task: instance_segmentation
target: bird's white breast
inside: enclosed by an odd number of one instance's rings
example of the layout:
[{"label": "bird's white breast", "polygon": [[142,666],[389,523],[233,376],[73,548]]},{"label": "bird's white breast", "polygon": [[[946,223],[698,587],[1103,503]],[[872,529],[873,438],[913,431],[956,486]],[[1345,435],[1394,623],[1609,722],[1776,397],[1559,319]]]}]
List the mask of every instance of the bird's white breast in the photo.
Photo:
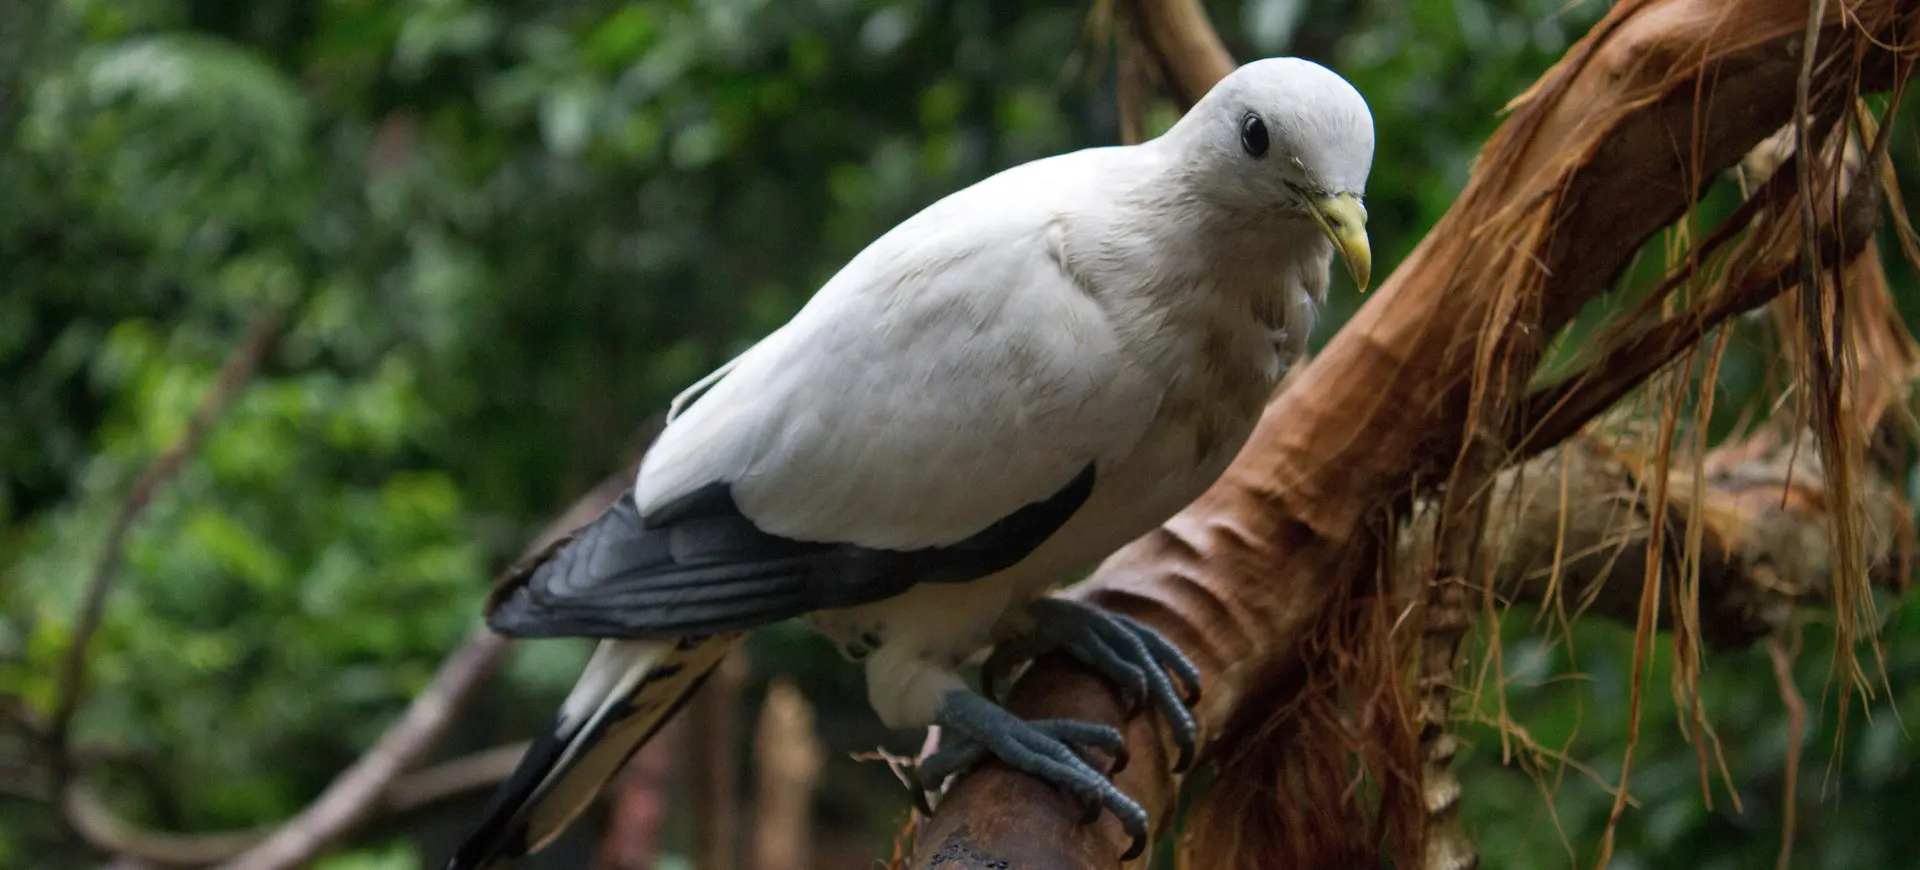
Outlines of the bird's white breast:
[{"label": "bird's white breast", "polygon": [[857,608],[811,614],[808,623],[844,649],[879,648],[867,662],[870,704],[889,727],[912,727],[930,723],[944,692],[962,687],[953,672],[966,660],[1023,628],[1024,606],[1049,588],[1076,579],[1105,557],[1183,508],[1214,482],[1244,444],[1287,360],[1267,329],[1250,319],[1222,321],[1224,333],[1188,328],[1173,330],[1152,347],[1142,346],[1127,376],[1153,380],[1161,397],[1141,437],[1127,450],[1098,461],[1095,488],[1084,505],[1052,537],[1021,562],[998,574],[966,583],[920,584],[897,597]]},{"label": "bird's white breast", "polygon": [[867,660],[870,700],[884,721],[895,726],[926,724],[944,692],[957,687],[956,666],[1019,627],[1026,604],[1052,586],[1075,580],[1111,553],[1175,514],[1211,485],[1243,446],[1283,370],[1300,353],[1311,322],[1311,297],[1324,285],[1332,249],[1312,224],[1279,218],[1256,225],[1239,217],[1225,230],[1210,223],[1205,204],[1189,199],[1158,201],[1152,185],[1125,181],[1153,177],[1152,153],[1130,151],[1127,158],[1143,164],[1079,182],[1106,188],[1103,195],[1083,198],[1108,204],[1100,213],[1059,212],[1044,220],[1049,256],[1074,290],[1097,305],[1112,336],[1103,395],[1122,396],[1141,416],[1095,460],[1096,480],[1089,498],[1062,527],[1019,563],[997,574],[966,583],[920,584],[894,598],[847,610],[809,615],[812,625],[850,651],[874,650]]}]

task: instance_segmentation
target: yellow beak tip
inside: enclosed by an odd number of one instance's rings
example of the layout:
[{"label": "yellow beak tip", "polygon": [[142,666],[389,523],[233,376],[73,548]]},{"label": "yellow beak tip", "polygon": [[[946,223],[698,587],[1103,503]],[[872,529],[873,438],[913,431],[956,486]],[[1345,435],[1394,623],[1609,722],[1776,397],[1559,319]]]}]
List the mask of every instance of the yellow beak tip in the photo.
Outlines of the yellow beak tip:
[{"label": "yellow beak tip", "polygon": [[1357,252],[1343,246],[1340,252],[1357,291],[1363,295],[1370,289],[1370,263],[1364,245],[1364,237]]},{"label": "yellow beak tip", "polygon": [[1371,274],[1371,256],[1369,240],[1365,230],[1366,212],[1357,194],[1341,193],[1324,199],[1312,205],[1313,216],[1334,244],[1359,292],[1364,293],[1369,289]]}]

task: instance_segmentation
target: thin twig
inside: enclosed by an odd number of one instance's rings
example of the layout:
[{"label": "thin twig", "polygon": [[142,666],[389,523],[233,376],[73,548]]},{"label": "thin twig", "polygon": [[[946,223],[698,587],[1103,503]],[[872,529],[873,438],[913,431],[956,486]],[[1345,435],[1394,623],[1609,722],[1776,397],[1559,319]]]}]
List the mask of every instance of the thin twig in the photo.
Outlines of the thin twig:
[{"label": "thin twig", "polygon": [[176,441],[142,473],[120,507],[99,550],[62,668],[57,704],[47,723],[46,732],[56,780],[65,783],[73,774],[69,748],[70,723],[85,698],[87,653],[102,621],[107,600],[114,587],[131,528],[162,488],[170,482],[197,450],[206,435],[252,377],[278,337],[281,312],[276,309],[256,315],[241,343],[228,354],[215,380]]},{"label": "thin twig", "polygon": [[89,846],[119,858],[172,866],[201,866],[226,859],[257,843],[264,834],[254,831],[182,834],[147,829],[121,818],[84,783],[75,782],[61,794],[61,813],[66,822]]},{"label": "thin twig", "polygon": [[1794,841],[1797,798],[1797,779],[1807,720],[1807,708],[1793,678],[1791,657],[1777,635],[1768,639],[1768,650],[1772,661],[1779,694],[1788,714],[1787,757],[1785,766],[1782,801],[1782,821],[1783,839],[1776,866],[1780,870],[1788,870]]},{"label": "thin twig", "polygon": [[311,862],[325,847],[372,816],[382,795],[403,772],[415,766],[434,745],[476,688],[490,675],[509,642],[481,626],[444,662],[428,687],[411,703],[403,717],[383,735],[372,748],[344,772],[314,802],[256,846],[221,866],[222,870],[291,870]]},{"label": "thin twig", "polygon": [[[1820,29],[1827,0],[1808,0],[1808,12],[1803,41],[1800,71],[1796,81],[1795,112],[1792,124],[1795,138],[1795,154],[1800,155],[1813,155],[1812,136],[1810,128],[1811,100],[1811,84],[1816,63]],[[1801,285],[1806,288],[1805,296],[1810,298],[1814,295],[1815,277],[1820,271],[1820,259],[1818,255],[1817,222],[1814,198],[1813,164],[1811,160],[1803,159],[1796,162],[1796,172],[1801,201],[1802,232],[1806,259],[1801,263]]]},{"label": "thin twig", "polygon": [[[326,847],[372,817],[398,777],[425,757],[492,670],[508,646],[508,641],[481,625],[442,663],[433,681],[412,702],[404,714],[361,758],[335,779],[319,798],[254,848],[221,866],[221,870],[287,870],[308,863]],[[633,475],[631,464],[576,501],[544,529],[525,552],[538,553],[550,551],[556,543],[590,521],[623,493]]]},{"label": "thin twig", "polygon": [[494,786],[504,781],[518,764],[530,744],[526,740],[500,746],[438,764],[406,775],[395,781],[382,800],[381,814],[397,816],[413,812],[454,797]]},{"label": "thin twig", "polygon": [[[269,829],[212,832],[180,833],[145,828],[121,817],[82,783],[75,783],[64,795],[61,811],[69,823],[91,848],[123,858],[169,866],[202,866],[228,861],[265,840]],[[522,741],[468,755],[411,773],[395,781],[381,802],[380,816],[388,818],[409,814],[462,795],[498,784],[508,776],[528,745]],[[44,801],[45,794],[31,796]]]}]

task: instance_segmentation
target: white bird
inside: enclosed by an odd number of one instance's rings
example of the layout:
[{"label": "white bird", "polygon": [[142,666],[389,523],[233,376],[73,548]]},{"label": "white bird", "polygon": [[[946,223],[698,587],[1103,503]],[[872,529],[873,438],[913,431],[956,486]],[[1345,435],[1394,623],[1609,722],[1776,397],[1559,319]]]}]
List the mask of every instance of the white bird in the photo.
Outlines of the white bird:
[{"label": "white bird", "polygon": [[1164,135],[1139,145],[1088,149],[1016,166],[938,201],[879,238],[838,272],[791,321],[678,397],[629,494],[531,574],[494,596],[488,623],[507,636],[603,638],[551,728],[532,748],[448,867],[459,870],[539,849],[559,834],[750,629],[800,615],[865,666],[871,706],[888,727],[943,725],[948,748],[921,764],[922,781],[934,785],[989,753],[1119,817],[1140,848],[1147,816],[1071,748],[1122,746],[1114,729],[1083,723],[1025,723],[969,688],[959,670],[989,644],[1020,660],[1050,648],[1074,653],[1138,698],[1151,696],[1190,753],[1194,724],[1167,671],[1197,694],[1197,674],[1173,645],[1135,621],[1043,594],[1169,517],[1209,487],[1242,446],[1282,373],[1302,354],[1336,251],[1363,290],[1371,264],[1361,197],[1375,146],[1371,115],[1361,95],[1337,74],[1306,60],[1274,57],[1232,72]]}]

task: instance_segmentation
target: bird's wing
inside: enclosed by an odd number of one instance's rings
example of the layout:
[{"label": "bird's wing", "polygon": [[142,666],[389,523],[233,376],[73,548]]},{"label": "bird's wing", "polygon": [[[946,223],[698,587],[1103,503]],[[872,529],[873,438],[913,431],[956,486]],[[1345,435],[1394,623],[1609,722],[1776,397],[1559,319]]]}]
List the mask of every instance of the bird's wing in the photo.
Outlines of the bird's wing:
[{"label": "bird's wing", "polygon": [[509,634],[663,637],[744,629],[813,610],[844,607],[889,597],[917,582],[968,580],[1008,568],[1047,540],[1089,496],[1104,460],[1138,440],[1158,398],[1123,356],[1109,316],[1073,273],[1046,222],[1004,220],[985,231],[935,207],[896,229],[848,265],[791,322],[746,353],[681,408],[641,465],[633,499],[617,506],[517,589],[498,599],[490,621]]}]

